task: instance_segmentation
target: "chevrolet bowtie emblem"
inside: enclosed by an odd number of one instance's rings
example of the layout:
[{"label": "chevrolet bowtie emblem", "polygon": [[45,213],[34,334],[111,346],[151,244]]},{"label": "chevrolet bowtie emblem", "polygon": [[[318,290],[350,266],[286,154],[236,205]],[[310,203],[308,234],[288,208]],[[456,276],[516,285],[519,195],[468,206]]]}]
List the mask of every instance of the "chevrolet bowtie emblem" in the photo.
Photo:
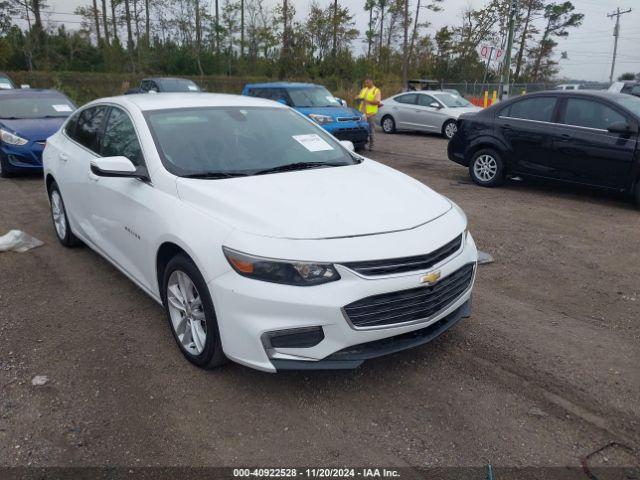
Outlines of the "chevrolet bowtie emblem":
[{"label": "chevrolet bowtie emblem", "polygon": [[441,272],[439,271],[435,271],[421,277],[420,282],[421,283],[427,285],[432,285],[436,283],[440,278],[441,276]]}]

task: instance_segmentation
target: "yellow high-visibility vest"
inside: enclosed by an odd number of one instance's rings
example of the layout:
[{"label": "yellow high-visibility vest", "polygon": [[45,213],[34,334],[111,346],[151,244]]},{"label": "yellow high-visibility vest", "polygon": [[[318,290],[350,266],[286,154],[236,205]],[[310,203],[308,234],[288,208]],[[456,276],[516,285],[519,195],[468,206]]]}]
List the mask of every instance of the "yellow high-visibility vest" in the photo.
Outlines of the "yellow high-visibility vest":
[{"label": "yellow high-visibility vest", "polygon": [[[360,92],[359,97],[367,101],[371,102],[375,101],[376,97],[381,91],[376,87],[368,88],[364,87]],[[363,102],[362,101],[359,107],[360,111],[364,113],[368,116],[375,115],[378,111],[378,105],[374,105]]]}]

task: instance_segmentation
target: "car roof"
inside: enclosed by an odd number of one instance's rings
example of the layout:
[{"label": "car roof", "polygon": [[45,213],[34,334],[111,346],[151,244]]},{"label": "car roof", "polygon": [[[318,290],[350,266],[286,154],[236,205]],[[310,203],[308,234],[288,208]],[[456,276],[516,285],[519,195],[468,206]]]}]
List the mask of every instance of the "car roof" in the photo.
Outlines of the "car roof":
[{"label": "car roof", "polygon": [[28,88],[23,89],[17,88],[15,89],[0,90],[0,96],[25,97],[34,96],[32,95],[37,94],[41,97],[43,93],[44,94],[58,95],[65,96],[64,94],[56,90],[52,89],[36,89]]},{"label": "car roof", "polygon": [[173,81],[186,81],[195,83],[193,80],[185,78],[177,77],[147,77],[143,78],[143,81],[147,80],[148,81],[155,81],[160,82],[168,80]]},{"label": "car roof", "polygon": [[[549,95],[573,97],[577,96],[592,97],[596,97],[604,99],[613,100],[620,98],[627,98],[626,94],[619,93],[606,90],[593,90],[584,89],[580,90],[548,90],[532,93],[525,95],[528,98],[540,96],[547,96]],[[509,100],[514,100],[521,97],[511,97]]]},{"label": "car roof", "polygon": [[246,84],[244,88],[307,88],[320,86],[312,83],[292,82],[268,82],[266,83],[260,83]]},{"label": "car roof", "polygon": [[98,99],[87,105],[106,103],[115,103],[127,107],[133,107],[143,111],[149,111],[167,109],[191,108],[204,107],[257,107],[290,108],[275,101],[260,98],[238,95],[211,93],[200,93],[196,95],[192,93],[165,93],[159,94],[139,93]]}]

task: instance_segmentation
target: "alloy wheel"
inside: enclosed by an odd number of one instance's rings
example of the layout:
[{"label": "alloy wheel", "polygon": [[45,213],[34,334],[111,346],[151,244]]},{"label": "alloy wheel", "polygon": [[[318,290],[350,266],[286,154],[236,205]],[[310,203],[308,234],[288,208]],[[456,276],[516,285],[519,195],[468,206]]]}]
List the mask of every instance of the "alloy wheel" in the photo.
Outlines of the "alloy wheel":
[{"label": "alloy wheel", "polygon": [[475,159],[473,170],[474,169],[475,176],[483,182],[489,182],[496,176],[498,169],[498,165],[495,158],[488,154],[484,154]]},{"label": "alloy wheel", "polygon": [[51,208],[54,225],[57,234],[60,239],[63,240],[66,238],[67,232],[67,224],[66,215],[63,202],[59,192],[56,190],[54,190],[51,195]]},{"label": "alloy wheel", "polygon": [[392,132],[394,129],[394,121],[390,117],[386,117],[383,121],[382,127],[385,132],[388,133]]},{"label": "alloy wheel", "polygon": [[204,351],[207,334],[206,318],[201,298],[195,285],[189,276],[181,270],[176,270],[171,273],[167,285],[167,302],[172,325],[177,338],[185,351],[194,356],[200,355]]},{"label": "alloy wheel", "polygon": [[455,122],[449,122],[445,127],[445,136],[449,139],[450,139],[454,136],[457,131],[457,126]]}]

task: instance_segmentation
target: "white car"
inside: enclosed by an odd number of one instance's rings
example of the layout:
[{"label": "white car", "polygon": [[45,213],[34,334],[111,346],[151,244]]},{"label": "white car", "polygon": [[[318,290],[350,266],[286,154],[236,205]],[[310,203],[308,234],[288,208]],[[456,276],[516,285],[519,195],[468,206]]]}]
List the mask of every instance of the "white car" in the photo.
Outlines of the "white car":
[{"label": "white car", "polygon": [[162,95],[130,95],[93,101],[73,114],[58,133],[49,138],[44,153],[44,171],[55,231],[62,245],[71,246],[79,240],[98,252],[165,308],[169,325],[182,352],[193,364],[210,369],[228,359],[262,370],[355,368],[365,360],[427,342],[469,314],[478,254],[464,214],[455,204],[407,175],[358,155],[301,114],[276,102],[251,97],[210,94],[166,94]]},{"label": "white car", "polygon": [[376,116],[376,121],[385,133],[394,133],[401,130],[408,130],[423,131],[441,134],[450,140],[457,131],[457,119],[464,113],[476,112],[482,110],[459,96],[445,91],[415,91],[402,93],[383,100]]}]

